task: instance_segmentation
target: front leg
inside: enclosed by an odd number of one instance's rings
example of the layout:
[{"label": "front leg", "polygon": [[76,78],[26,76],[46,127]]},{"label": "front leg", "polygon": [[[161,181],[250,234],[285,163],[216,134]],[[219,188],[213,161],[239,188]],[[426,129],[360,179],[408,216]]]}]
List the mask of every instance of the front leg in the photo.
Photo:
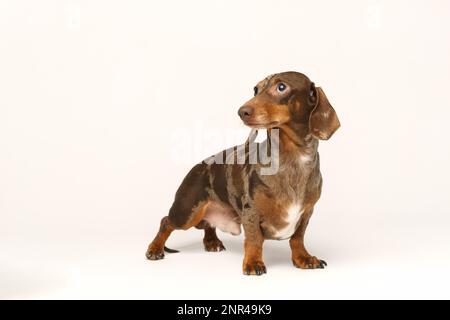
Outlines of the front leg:
[{"label": "front leg", "polygon": [[246,275],[261,275],[266,272],[266,268],[262,259],[262,248],[264,239],[262,233],[260,226],[260,220],[256,213],[252,211],[247,211],[244,215],[242,221],[244,232],[245,239],[244,242],[244,248],[245,254],[243,264],[243,273]]},{"label": "front leg", "polygon": [[290,239],[290,245],[292,252],[292,259],[293,263],[297,268],[308,269],[315,269],[319,268],[323,269],[327,264],[324,260],[320,260],[314,256],[310,255],[305,248],[304,243],[304,235],[311,216],[313,212],[313,207],[303,213],[301,217],[300,223],[296,231]]}]

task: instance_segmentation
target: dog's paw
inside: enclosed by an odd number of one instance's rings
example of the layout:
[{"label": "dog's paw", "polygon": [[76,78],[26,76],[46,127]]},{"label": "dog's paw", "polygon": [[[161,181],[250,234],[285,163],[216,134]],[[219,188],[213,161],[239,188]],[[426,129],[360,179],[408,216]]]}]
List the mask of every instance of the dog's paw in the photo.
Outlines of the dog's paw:
[{"label": "dog's paw", "polygon": [[304,257],[305,256],[300,256],[298,257],[294,257],[292,260],[295,267],[303,269],[323,269],[328,264],[323,260],[318,259],[314,256],[310,256]]},{"label": "dog's paw", "polygon": [[146,258],[149,260],[160,260],[164,258],[164,249],[162,248],[149,248],[146,253]]},{"label": "dog's paw", "polygon": [[212,240],[204,240],[204,246],[206,251],[209,252],[217,252],[226,250],[222,242],[218,239],[214,239]]},{"label": "dog's paw", "polygon": [[245,275],[261,275],[267,272],[264,263],[261,261],[250,261],[248,262],[244,262],[243,269],[244,276]]}]

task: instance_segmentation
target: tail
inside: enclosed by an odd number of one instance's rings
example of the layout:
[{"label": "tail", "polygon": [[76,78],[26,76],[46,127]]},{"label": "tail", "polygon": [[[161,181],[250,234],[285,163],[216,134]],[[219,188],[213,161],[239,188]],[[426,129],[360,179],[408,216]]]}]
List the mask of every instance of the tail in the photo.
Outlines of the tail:
[{"label": "tail", "polygon": [[164,251],[170,253],[177,253],[180,251],[172,249],[165,247],[164,246]]}]

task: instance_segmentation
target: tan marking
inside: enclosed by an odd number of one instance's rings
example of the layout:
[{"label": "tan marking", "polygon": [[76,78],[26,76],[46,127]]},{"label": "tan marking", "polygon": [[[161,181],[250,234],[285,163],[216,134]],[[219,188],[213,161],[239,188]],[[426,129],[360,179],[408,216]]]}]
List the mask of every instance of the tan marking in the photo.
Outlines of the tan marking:
[{"label": "tan marking", "polygon": [[185,230],[197,225],[203,218],[208,207],[210,203],[211,202],[207,202],[201,204],[195,208],[193,210],[193,214],[186,224],[182,226],[182,229]]}]

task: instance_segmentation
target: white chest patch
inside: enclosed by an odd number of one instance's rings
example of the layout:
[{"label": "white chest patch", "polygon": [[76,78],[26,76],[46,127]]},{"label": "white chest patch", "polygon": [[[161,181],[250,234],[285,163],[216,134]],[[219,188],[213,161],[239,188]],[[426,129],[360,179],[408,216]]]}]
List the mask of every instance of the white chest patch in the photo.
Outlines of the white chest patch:
[{"label": "white chest patch", "polygon": [[305,154],[300,156],[300,164],[303,165],[309,164],[313,159],[311,155],[307,154]]},{"label": "white chest patch", "polygon": [[285,239],[289,238],[293,235],[296,230],[296,227],[299,220],[303,212],[302,207],[298,204],[293,204],[288,208],[287,212],[287,216],[285,217],[285,221],[288,225],[282,229],[278,230],[275,234],[275,238],[280,239]]}]

